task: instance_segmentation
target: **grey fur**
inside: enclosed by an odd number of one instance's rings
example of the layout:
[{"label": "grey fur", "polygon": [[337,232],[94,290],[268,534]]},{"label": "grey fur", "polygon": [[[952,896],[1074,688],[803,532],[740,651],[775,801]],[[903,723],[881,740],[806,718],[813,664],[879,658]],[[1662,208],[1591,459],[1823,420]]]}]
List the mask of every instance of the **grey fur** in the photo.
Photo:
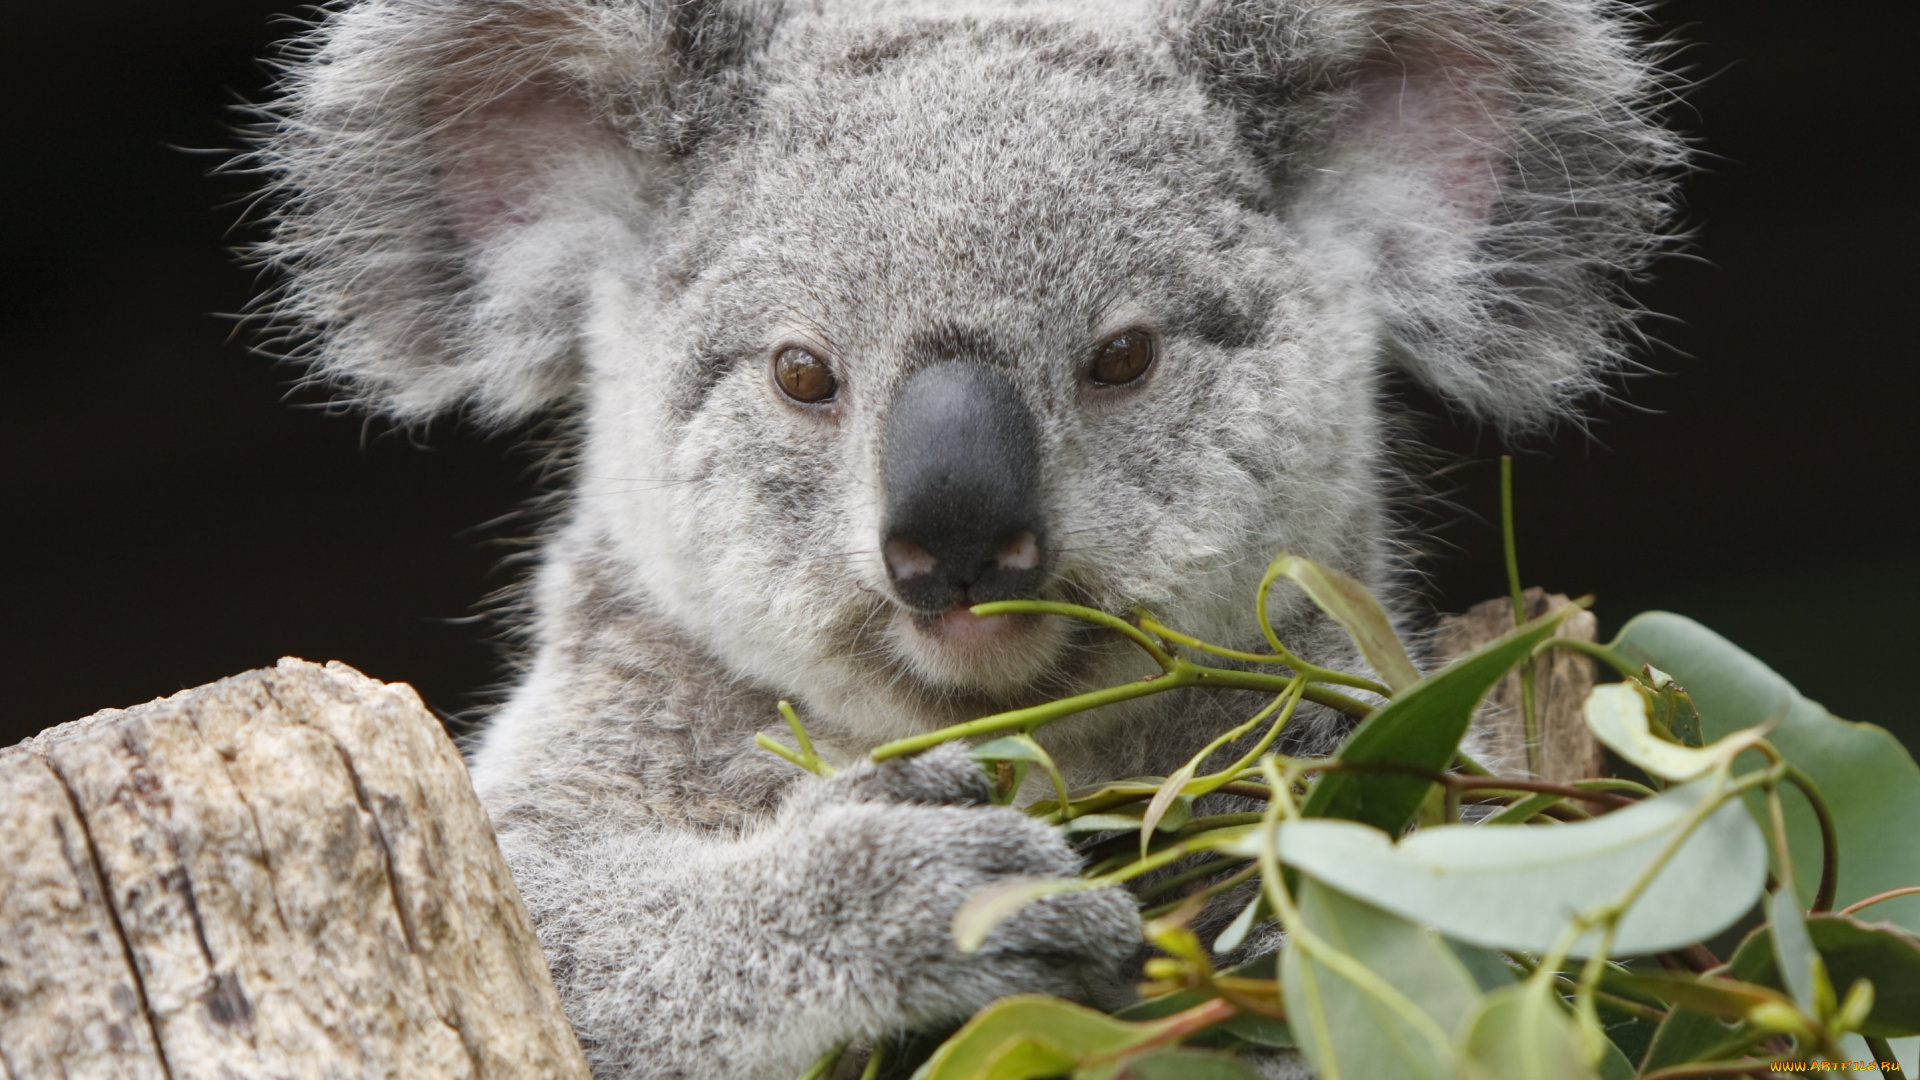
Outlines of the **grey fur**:
[{"label": "grey fur", "polygon": [[[1258,643],[1246,599],[1270,555],[1285,548],[1391,590],[1390,467],[1377,392],[1384,364],[1399,363],[1472,412],[1518,429],[1560,417],[1619,359],[1620,283],[1657,249],[1679,145],[1649,118],[1657,80],[1630,39],[1635,12],[1610,0],[1144,0],[1138,4],[594,0],[369,0],[331,12],[288,50],[283,97],[269,110],[256,160],[272,178],[278,216],[262,257],[286,273],[272,307],[313,372],[368,408],[411,421],[457,406],[498,422],[565,405],[578,417],[572,504],[542,553],[525,676],[477,745],[472,768],[601,1077],[790,1077],[827,1045],[957,1019],[997,995],[1029,988],[1101,998],[1122,983],[1139,938],[1130,904],[1112,892],[1058,896],[1014,919],[974,958],[951,951],[951,913],[976,886],[1011,875],[1071,873],[1076,859],[1055,834],[979,801],[978,778],[950,753],[815,781],[752,746],[780,695],[795,699],[825,755],[846,766],[885,738],[1143,674],[1142,658],[1111,638],[1048,619],[1004,646],[962,656],[922,635],[889,593],[879,549],[879,439],[893,391],[918,367],[951,357],[1002,365],[1036,419],[1052,547],[1043,594],[1122,612],[1136,605],[1214,641]],[[1167,772],[1217,732],[1242,702],[1160,697],[1046,730],[1072,779]],[[1138,325],[1158,331],[1163,355],[1140,386],[1090,386],[1084,366],[1103,336]],[[767,371],[782,342],[800,342],[834,362],[842,393],[826,408],[784,401]],[[1306,655],[1351,663],[1337,633],[1290,593],[1274,601],[1275,625]],[[1340,725],[1320,715],[1303,719],[1295,743],[1325,747]]]}]

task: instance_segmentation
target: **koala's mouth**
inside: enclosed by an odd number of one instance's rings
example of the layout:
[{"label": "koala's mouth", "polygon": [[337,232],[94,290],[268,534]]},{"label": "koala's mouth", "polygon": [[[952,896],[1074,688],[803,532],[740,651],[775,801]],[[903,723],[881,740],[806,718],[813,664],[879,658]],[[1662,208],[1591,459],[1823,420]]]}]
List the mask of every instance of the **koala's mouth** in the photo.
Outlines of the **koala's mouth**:
[{"label": "koala's mouth", "polygon": [[1021,613],[983,617],[973,614],[968,603],[961,602],[935,614],[916,613],[909,621],[919,635],[938,641],[950,647],[964,650],[993,649],[1025,639],[1031,639],[1038,627],[1041,616]]},{"label": "koala's mouth", "polygon": [[893,622],[893,650],[924,684],[950,691],[984,691],[998,695],[1016,692],[1035,682],[1056,666],[1063,643],[1063,629],[1047,617],[1027,613],[984,617],[973,614],[966,600],[932,613],[898,607]]}]

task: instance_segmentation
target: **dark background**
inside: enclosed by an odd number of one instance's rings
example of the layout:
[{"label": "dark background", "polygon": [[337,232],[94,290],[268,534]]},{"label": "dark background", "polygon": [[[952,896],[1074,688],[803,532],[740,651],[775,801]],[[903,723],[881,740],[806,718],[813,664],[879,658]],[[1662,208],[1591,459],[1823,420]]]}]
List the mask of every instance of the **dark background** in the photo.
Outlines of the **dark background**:
[{"label": "dark background", "polygon": [[[232,146],[230,103],[259,94],[267,76],[255,61],[286,28],[270,19],[289,0],[110,1],[88,5],[13,2],[0,43],[0,109],[6,110],[0,186],[0,476],[3,482],[0,744],[104,707],[131,704],[293,655],[346,661],[381,679],[410,681],[443,714],[472,710],[497,670],[476,603],[514,578],[502,562],[525,523],[484,524],[515,512],[536,489],[530,456],[449,423],[409,438],[327,410],[314,392],[289,392],[293,373],[248,353],[220,312],[241,311],[255,284],[229,255],[246,179],[205,175],[218,158],[177,149]],[[1698,80],[1675,117],[1709,155],[1687,189],[1696,258],[1669,260],[1641,298],[1671,320],[1649,324],[1665,344],[1643,357],[1659,374],[1630,380],[1590,426],[1519,448],[1522,563],[1529,582],[1597,596],[1605,632],[1649,606],[1690,613],[1742,643],[1843,715],[1885,723],[1920,744],[1920,719],[1908,697],[1920,587],[1914,542],[1919,370],[1912,361],[1916,250],[1914,42],[1920,41],[1920,7],[1909,0],[1812,5],[1801,0],[1678,0],[1659,9],[1660,23],[1691,44],[1679,59]],[[1446,465],[1421,511],[1434,606],[1445,611],[1504,593],[1497,533],[1497,437],[1436,414],[1421,428]]]}]

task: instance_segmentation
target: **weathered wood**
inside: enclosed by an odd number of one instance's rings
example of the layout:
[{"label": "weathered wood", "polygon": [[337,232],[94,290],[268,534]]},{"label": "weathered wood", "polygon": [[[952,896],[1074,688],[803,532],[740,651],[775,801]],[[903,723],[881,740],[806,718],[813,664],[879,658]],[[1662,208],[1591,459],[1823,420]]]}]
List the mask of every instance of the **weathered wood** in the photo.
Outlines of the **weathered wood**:
[{"label": "weathered wood", "polygon": [[[1584,704],[1596,681],[1596,667],[1591,657],[1565,649],[1552,649],[1536,660],[1535,679],[1536,708],[1539,719],[1541,779],[1561,783],[1604,774],[1604,750],[1584,723]],[[1483,754],[1503,771],[1525,771],[1528,762],[1520,676],[1516,673],[1507,677],[1486,696],[1477,719],[1485,740]],[[1437,659],[1452,661],[1514,629],[1512,602],[1505,598],[1480,603],[1464,614],[1442,618],[1434,631],[1433,652]],[[1535,588],[1526,590],[1523,597],[1528,620],[1571,605],[1567,597]],[[1597,621],[1590,611],[1580,611],[1563,621],[1555,636],[1587,641],[1597,640]]]},{"label": "weathered wood", "polygon": [[587,1078],[587,1069],[570,1032],[532,929],[455,747],[408,687],[378,683],[346,667],[285,660],[278,665],[131,709],[104,712],[0,752],[0,1078],[374,1078]]}]

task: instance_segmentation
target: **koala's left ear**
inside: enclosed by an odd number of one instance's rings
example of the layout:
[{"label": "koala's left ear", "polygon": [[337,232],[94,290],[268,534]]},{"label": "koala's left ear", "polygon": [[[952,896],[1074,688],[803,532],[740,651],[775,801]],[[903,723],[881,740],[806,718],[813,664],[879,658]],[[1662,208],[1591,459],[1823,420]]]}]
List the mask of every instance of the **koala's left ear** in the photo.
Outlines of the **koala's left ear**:
[{"label": "koala's left ear", "polygon": [[595,280],[644,246],[653,216],[674,199],[687,153],[734,121],[750,99],[752,67],[778,21],[779,0],[362,0],[324,14],[310,32],[285,47],[280,97],[263,111],[251,164],[270,179],[273,233],[259,254],[284,280],[266,305],[313,374],[366,406],[409,421],[459,405],[488,420],[510,420],[568,396],[577,384],[582,311]]},{"label": "koala's left ear", "polygon": [[1272,168],[1293,228],[1362,278],[1396,359],[1469,412],[1511,428],[1534,427],[1560,415],[1618,359],[1628,311],[1619,284],[1659,250],[1684,145],[1655,121],[1651,106],[1661,86],[1644,47],[1635,45],[1632,8],[1612,0],[1172,0],[1165,25],[1176,54],[1240,120],[1242,133]]}]

